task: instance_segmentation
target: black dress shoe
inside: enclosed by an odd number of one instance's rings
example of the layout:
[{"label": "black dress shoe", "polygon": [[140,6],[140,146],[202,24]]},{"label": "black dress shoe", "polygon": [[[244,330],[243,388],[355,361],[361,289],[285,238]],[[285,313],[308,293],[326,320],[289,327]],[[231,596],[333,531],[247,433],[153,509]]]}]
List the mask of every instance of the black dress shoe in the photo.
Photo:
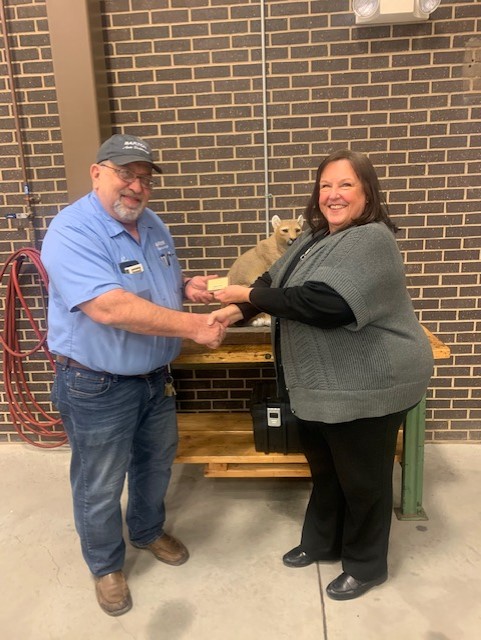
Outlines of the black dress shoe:
[{"label": "black dress shoe", "polygon": [[301,546],[297,546],[288,552],[283,556],[283,562],[285,566],[294,568],[298,568],[307,566],[315,562],[306,552],[302,550]]},{"label": "black dress shoe", "polygon": [[327,586],[326,591],[329,597],[336,600],[345,600],[357,598],[365,593],[373,587],[381,584],[387,580],[387,573],[373,580],[362,582],[344,572]]}]

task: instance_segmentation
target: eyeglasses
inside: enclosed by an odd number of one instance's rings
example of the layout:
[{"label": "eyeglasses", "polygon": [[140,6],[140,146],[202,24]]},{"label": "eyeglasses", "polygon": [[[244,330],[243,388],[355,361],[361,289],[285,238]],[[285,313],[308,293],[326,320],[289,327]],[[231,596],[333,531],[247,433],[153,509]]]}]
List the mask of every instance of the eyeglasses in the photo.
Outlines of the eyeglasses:
[{"label": "eyeglasses", "polygon": [[98,165],[102,167],[108,168],[114,171],[120,179],[128,184],[130,184],[134,182],[138,179],[141,185],[145,188],[151,190],[155,187],[155,182],[150,176],[137,174],[129,169],[118,167],[113,167],[109,165],[103,164]]}]

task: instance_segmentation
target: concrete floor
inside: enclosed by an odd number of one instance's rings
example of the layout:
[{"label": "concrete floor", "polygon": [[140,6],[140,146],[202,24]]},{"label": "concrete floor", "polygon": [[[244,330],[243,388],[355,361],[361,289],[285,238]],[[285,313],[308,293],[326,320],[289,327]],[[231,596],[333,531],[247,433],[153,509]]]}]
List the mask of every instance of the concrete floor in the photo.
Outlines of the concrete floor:
[{"label": "concrete floor", "polygon": [[[191,551],[191,560],[179,568],[158,563],[150,553],[128,547],[126,571],[135,607],[125,615],[114,619],[104,614],[97,605],[92,582],[81,556],[72,520],[68,479],[69,449],[45,451],[28,445],[6,445],[0,448],[0,637],[10,640],[473,640],[481,638],[481,445],[444,444],[426,446],[424,507],[430,520],[404,523],[393,517],[390,556],[390,580],[356,600],[336,603],[325,596],[325,587],[340,571],[339,564],[313,565],[303,569],[287,569],[281,563],[282,554],[297,544],[309,487],[307,480],[271,479],[205,479],[199,466],[177,464],[167,500],[168,516],[167,530],[181,538]],[[395,466],[395,503],[399,504],[400,468]]]}]

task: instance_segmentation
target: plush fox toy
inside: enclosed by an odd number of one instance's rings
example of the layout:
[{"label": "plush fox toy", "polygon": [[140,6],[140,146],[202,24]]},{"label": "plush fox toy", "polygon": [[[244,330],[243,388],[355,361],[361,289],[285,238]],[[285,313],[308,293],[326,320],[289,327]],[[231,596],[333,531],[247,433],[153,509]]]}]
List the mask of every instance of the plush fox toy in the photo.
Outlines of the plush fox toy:
[{"label": "plush fox toy", "polygon": [[[227,274],[229,284],[236,284],[249,286],[273,264],[301,234],[304,220],[302,215],[295,219],[283,220],[277,215],[273,215],[271,222],[274,232],[266,239],[262,240],[255,246],[237,258]],[[270,316],[262,314],[254,319],[251,323],[255,326],[270,325]]]}]

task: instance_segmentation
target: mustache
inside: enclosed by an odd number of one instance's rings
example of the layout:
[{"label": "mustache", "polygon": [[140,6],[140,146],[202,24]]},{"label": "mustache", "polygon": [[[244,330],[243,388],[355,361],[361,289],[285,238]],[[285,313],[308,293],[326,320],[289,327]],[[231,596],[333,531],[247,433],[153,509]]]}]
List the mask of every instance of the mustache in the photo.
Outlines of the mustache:
[{"label": "mustache", "polygon": [[125,189],[120,192],[121,197],[122,196],[126,196],[137,200],[140,202],[142,199],[141,197],[130,189]]}]

